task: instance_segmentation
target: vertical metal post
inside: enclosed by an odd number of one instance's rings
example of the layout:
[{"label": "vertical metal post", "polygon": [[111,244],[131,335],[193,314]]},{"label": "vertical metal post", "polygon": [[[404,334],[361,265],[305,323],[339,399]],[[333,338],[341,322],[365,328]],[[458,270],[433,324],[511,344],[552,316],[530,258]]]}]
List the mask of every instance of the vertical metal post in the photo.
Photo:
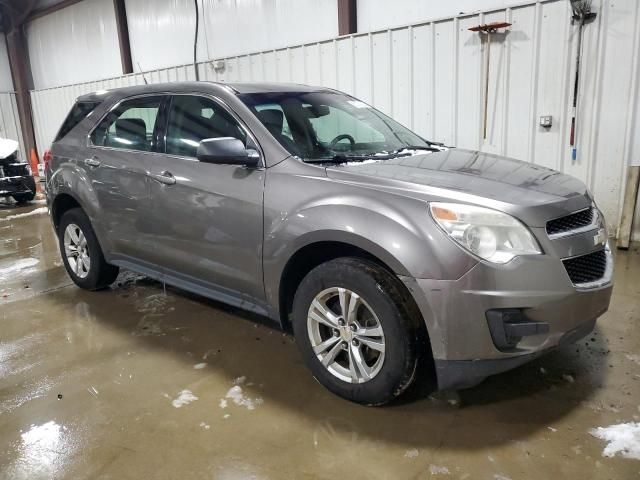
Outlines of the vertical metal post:
[{"label": "vertical metal post", "polygon": [[128,74],[133,73],[133,68],[127,18],[125,4],[125,0],[113,0],[119,44],[122,69],[123,74]]},{"label": "vertical metal post", "polygon": [[16,94],[16,102],[20,121],[25,152],[28,154],[33,151],[38,155],[34,132],[30,95],[29,91],[32,82],[28,50],[26,46],[26,39],[21,28],[14,28],[11,32],[6,34],[6,41],[9,60],[13,83]]},{"label": "vertical metal post", "polygon": [[338,25],[339,35],[346,35],[358,32],[357,31],[357,13],[356,8],[357,4],[357,0],[338,0]]}]

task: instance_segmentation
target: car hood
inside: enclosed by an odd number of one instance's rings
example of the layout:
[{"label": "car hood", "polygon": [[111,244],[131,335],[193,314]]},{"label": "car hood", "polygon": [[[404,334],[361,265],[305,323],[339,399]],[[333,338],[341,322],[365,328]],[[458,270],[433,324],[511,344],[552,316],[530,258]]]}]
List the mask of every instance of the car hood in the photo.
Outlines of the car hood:
[{"label": "car hood", "polygon": [[427,153],[387,160],[376,160],[327,166],[327,175],[334,179],[391,191],[425,200],[445,200],[477,204],[505,211],[521,219],[531,226],[544,226],[546,221],[587,207],[592,203],[585,185],[574,177],[537,165],[501,156],[456,148],[434,153]]},{"label": "car hood", "polygon": [[8,157],[17,151],[19,146],[18,142],[10,139],[0,138],[0,160]]}]

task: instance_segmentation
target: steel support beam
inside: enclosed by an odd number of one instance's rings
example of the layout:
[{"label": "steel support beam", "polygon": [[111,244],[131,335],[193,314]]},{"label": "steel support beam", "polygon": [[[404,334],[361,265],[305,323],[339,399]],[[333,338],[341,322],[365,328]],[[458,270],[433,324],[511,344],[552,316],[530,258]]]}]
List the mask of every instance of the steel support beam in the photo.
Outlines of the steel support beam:
[{"label": "steel support beam", "polygon": [[357,12],[356,10],[357,0],[338,0],[338,21],[339,35],[347,35],[357,32]]},{"label": "steel support beam", "polygon": [[133,69],[130,44],[127,17],[125,5],[125,0],[113,0],[119,44],[122,69],[123,74],[128,74],[133,73]]},{"label": "steel support beam", "polygon": [[25,150],[28,156],[32,150],[38,155],[35,139],[30,96],[29,92],[32,82],[28,51],[26,43],[26,39],[22,28],[14,28],[12,31],[6,34],[6,41],[9,60],[13,83],[16,94],[16,100]]}]

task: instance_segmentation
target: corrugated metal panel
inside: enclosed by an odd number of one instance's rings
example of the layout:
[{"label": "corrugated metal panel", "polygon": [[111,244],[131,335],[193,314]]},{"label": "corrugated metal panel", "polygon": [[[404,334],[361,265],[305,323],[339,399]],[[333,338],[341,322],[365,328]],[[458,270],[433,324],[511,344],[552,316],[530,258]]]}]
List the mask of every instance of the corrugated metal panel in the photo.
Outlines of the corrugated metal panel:
[{"label": "corrugated metal panel", "polygon": [[457,0],[453,1],[433,0],[395,0],[391,3],[387,0],[357,0],[357,31],[370,31],[436,19],[447,18],[459,15],[463,12],[469,14],[478,12],[505,8],[523,2],[516,0]]},{"label": "corrugated metal panel", "polygon": [[0,138],[6,138],[15,140],[19,142],[21,158],[25,159],[27,158],[22,139],[22,135],[16,101],[15,94],[11,92],[0,92]]},{"label": "corrugated metal panel", "polygon": [[101,0],[86,0],[36,19],[26,26],[28,46],[32,73],[35,88],[39,89],[119,75],[122,73],[118,40],[113,2]]},{"label": "corrugated metal panel", "polygon": [[[563,0],[545,0],[490,12],[459,16],[447,19],[223,59],[225,68],[217,73],[208,61],[198,66],[202,79],[220,81],[293,81],[339,88],[352,93],[412,127],[425,137],[457,146],[502,154],[564,171],[584,180],[593,192],[610,225],[618,225],[623,184],[630,158],[637,158],[638,148],[636,142],[640,109],[637,76],[639,49],[640,3],[632,0],[605,0],[599,7],[596,21],[585,28],[578,135],[578,157],[573,161],[568,143],[577,28],[571,25],[570,4]],[[50,142],[74,96],[89,91],[142,82],[140,74],[56,89],[32,92],[39,149]],[[487,139],[483,138],[483,83],[487,45],[479,36],[468,31],[469,26],[504,20],[514,23],[508,34],[492,36]],[[146,73],[149,82],[194,79],[193,66],[182,66]],[[555,123],[550,129],[538,127],[540,115],[552,115]]]}]

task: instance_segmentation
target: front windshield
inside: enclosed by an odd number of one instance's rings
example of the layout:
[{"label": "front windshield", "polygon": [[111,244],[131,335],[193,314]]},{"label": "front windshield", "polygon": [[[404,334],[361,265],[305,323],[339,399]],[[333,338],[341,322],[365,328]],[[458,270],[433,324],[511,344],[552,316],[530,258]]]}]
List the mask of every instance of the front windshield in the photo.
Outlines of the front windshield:
[{"label": "front windshield", "polygon": [[238,96],[253,112],[273,135],[290,153],[311,161],[391,157],[406,148],[418,148],[431,149],[428,142],[390,118],[366,104],[347,95],[337,92],[276,92],[243,94]]}]

